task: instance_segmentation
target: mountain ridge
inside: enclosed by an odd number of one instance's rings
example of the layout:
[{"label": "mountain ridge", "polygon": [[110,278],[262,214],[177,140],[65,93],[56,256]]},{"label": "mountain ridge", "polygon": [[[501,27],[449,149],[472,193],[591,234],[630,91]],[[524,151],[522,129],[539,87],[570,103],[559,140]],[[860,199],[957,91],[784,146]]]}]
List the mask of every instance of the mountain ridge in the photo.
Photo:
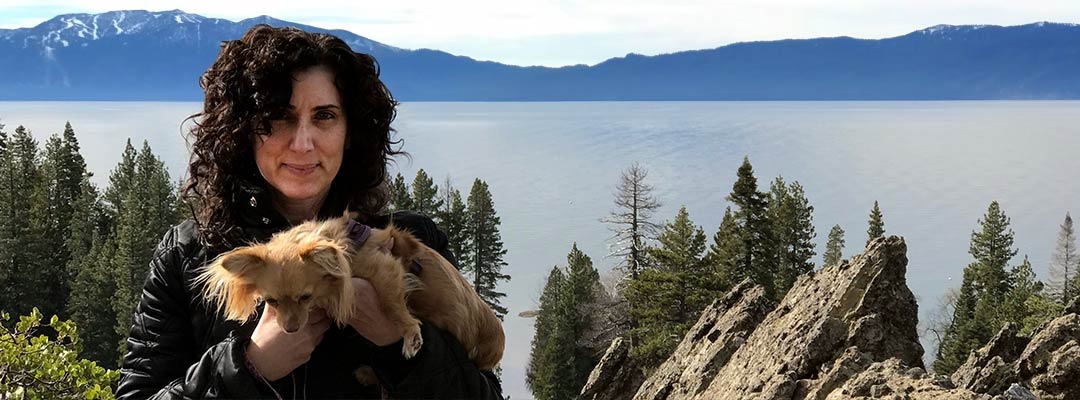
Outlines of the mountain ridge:
[{"label": "mountain ridge", "polygon": [[257,22],[336,34],[356,50],[372,54],[381,64],[384,79],[397,98],[406,101],[522,101],[725,100],[970,100],[993,99],[1080,99],[1080,24],[1044,22],[1013,26],[941,24],[886,39],[840,37],[743,42],[709,48],[650,55],[631,53],[595,64],[554,67],[508,65],[430,49],[403,49],[343,30],[329,30],[261,15],[236,22],[177,11],[120,10],[96,14],[61,14],[30,28],[0,29],[0,65],[8,66],[0,78],[0,100],[141,100],[196,101],[202,98],[197,79],[213,60],[222,41],[236,39]]}]

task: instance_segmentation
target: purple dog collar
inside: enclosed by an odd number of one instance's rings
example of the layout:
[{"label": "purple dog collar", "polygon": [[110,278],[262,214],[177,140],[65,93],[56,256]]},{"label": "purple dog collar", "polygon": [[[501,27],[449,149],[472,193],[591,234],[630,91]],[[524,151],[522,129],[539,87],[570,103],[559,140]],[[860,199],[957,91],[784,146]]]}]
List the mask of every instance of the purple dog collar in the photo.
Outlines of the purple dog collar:
[{"label": "purple dog collar", "polygon": [[371,235],[371,229],[369,226],[362,224],[350,219],[347,226],[347,234],[350,239],[354,241],[357,246],[361,246],[368,240]]}]

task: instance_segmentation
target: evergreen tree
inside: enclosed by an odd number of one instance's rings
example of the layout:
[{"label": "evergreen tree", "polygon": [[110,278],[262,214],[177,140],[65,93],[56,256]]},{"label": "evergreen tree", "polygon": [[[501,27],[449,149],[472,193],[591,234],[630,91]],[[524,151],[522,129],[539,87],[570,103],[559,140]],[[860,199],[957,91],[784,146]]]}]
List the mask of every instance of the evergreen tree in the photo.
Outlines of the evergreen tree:
[{"label": "evergreen tree", "polygon": [[568,255],[568,261],[566,278],[559,291],[554,327],[547,341],[542,359],[550,363],[549,370],[553,375],[549,388],[550,399],[569,399],[576,398],[598,360],[599,355],[593,354],[581,343],[584,333],[591,323],[588,317],[582,310],[583,306],[593,300],[594,290],[599,283],[599,275],[588,256],[581,252],[575,244]]},{"label": "evergreen tree", "polygon": [[74,252],[68,246],[70,237],[73,233],[71,223],[75,213],[74,207],[84,189],[82,182],[86,173],[86,164],[79,150],[78,142],[73,129],[68,122],[62,137],[54,135],[46,143],[41,169],[44,198],[35,222],[41,225],[42,244],[61,244],[49,246],[51,251],[44,252],[42,264],[45,268],[44,275],[61,278],[46,286],[47,291],[39,302],[41,311],[46,315],[58,315],[62,319],[68,318],[63,307],[70,295],[70,287],[76,272],[68,266]]},{"label": "evergreen tree", "polygon": [[462,199],[460,192],[455,188],[451,186],[449,177],[443,186],[442,205],[436,213],[435,218],[439,226],[448,237],[448,248],[454,255],[460,258],[465,255],[465,230],[467,218],[466,206]]},{"label": "evergreen tree", "polygon": [[987,343],[979,338],[979,327],[976,326],[975,315],[976,304],[978,300],[975,287],[975,270],[969,267],[964,269],[962,282],[959,294],[957,298],[952,319],[946,329],[938,348],[933,368],[935,373],[941,375],[950,375],[966,361],[971,350]]},{"label": "evergreen tree", "polygon": [[733,215],[740,232],[741,246],[735,268],[741,271],[733,272],[735,276],[749,276],[753,282],[762,286],[768,298],[775,301],[779,298],[776,284],[776,271],[775,242],[771,225],[767,214],[768,204],[767,195],[758,191],[757,180],[754,176],[752,166],[746,157],[738,170],[738,176],[732,191],[726,198],[738,208]]},{"label": "evergreen tree", "polygon": [[625,294],[631,305],[630,313],[640,323],[633,332],[640,340],[640,345],[633,348],[633,355],[640,365],[648,369],[657,366],[671,354],[680,339],[697,320],[703,310],[715,299],[721,296],[727,286],[705,256],[706,240],[703,230],[690,222],[687,211],[683,206],[674,220],[666,225],[658,239],[660,246],[648,248],[648,253],[656,268],[643,271],[638,280],[631,281]]},{"label": "evergreen tree", "polygon": [[127,336],[117,332],[117,315],[112,306],[102,306],[103,299],[109,300],[116,294],[116,283],[113,278],[112,263],[116,250],[116,245],[112,240],[93,233],[91,246],[85,255],[76,259],[75,264],[77,274],[72,284],[72,292],[67,304],[67,311],[79,327],[80,336],[84,337],[83,348],[84,357],[110,368],[118,367],[119,356],[117,343]]},{"label": "evergreen tree", "polygon": [[1009,275],[1010,288],[1002,305],[1005,321],[1017,323],[1020,328],[1019,334],[1028,335],[1043,323],[1059,315],[1062,307],[1056,305],[1046,293],[1043,283],[1037,280],[1031,264],[1026,254],[1022,264],[1013,268]]},{"label": "evergreen tree", "polygon": [[660,227],[651,221],[652,214],[662,205],[652,195],[653,187],[646,183],[647,170],[635,163],[622,173],[615,197],[616,208],[608,217],[600,220],[611,225],[610,229],[614,232],[610,255],[620,259],[616,267],[624,271],[632,281],[637,279],[639,274],[646,266],[646,241],[654,236]]},{"label": "evergreen tree", "polygon": [[36,223],[44,212],[44,186],[41,179],[38,143],[23,126],[18,126],[11,137],[6,140],[6,149],[0,157],[0,271],[4,271],[0,300],[0,309],[15,315],[29,315],[31,311],[44,297],[49,277],[45,273],[42,262],[48,249],[42,247],[42,224]]},{"label": "evergreen tree", "polygon": [[659,247],[650,247],[646,249],[652,263],[657,268],[669,271],[701,270],[704,262],[703,254],[706,248],[706,238],[702,229],[693,225],[689,218],[686,207],[682,206],[674,220],[664,226],[662,231],[658,237]]},{"label": "evergreen tree", "polygon": [[1006,297],[1011,290],[1012,278],[1006,268],[1017,250],[1013,249],[1014,233],[1009,227],[1010,221],[995,200],[990,205],[987,212],[979,221],[981,231],[973,231],[969,251],[975,260],[964,271],[964,280],[951,324],[946,333],[939,348],[939,358],[934,366],[937,373],[951,373],[965,361],[969,352],[988,342],[1004,323],[1009,322],[1010,316],[1004,305]]},{"label": "evergreen tree", "polygon": [[425,215],[432,216],[436,215],[443,204],[438,195],[438,188],[423,169],[419,169],[412,184],[412,209],[417,212]]},{"label": "evergreen tree", "polygon": [[399,171],[395,176],[391,184],[391,196],[390,207],[394,210],[413,210],[413,202],[410,194],[411,191],[404,178]]},{"label": "evergreen tree", "polygon": [[112,307],[116,315],[116,333],[121,338],[118,349],[120,354],[125,353],[127,333],[130,329],[132,313],[141,293],[141,288],[148,272],[148,267],[156,245],[164,234],[176,221],[174,188],[163,163],[152,151],[148,143],[144,142],[141,151],[137,152],[134,159],[134,170],[125,171],[122,164],[116,171],[132,172],[131,180],[121,204],[112,235],[116,244],[116,250],[111,263],[116,286],[115,294],[112,298]]},{"label": "evergreen tree", "polygon": [[549,344],[556,322],[557,315],[556,310],[560,292],[565,278],[561,268],[554,266],[549,274],[542,292],[535,322],[534,334],[531,345],[530,358],[526,372],[526,383],[530,390],[537,399],[552,399],[554,380],[559,376],[554,358],[555,354],[544,350],[550,348]]},{"label": "evergreen tree", "polygon": [[844,231],[839,225],[835,225],[830,231],[825,253],[824,252],[823,266],[827,266],[834,265],[840,262],[843,258],[842,253],[845,242],[843,237]]},{"label": "evergreen tree", "polygon": [[812,220],[813,206],[809,205],[803,187],[797,182],[787,185],[779,176],[771,186],[767,212],[772,228],[772,235],[775,246],[777,298],[783,297],[793,285],[797,277],[814,269],[812,259],[815,254],[813,240],[816,236]]},{"label": "evergreen tree", "polygon": [[878,201],[875,200],[874,205],[871,211],[870,216],[868,221],[869,227],[867,231],[868,235],[867,246],[874,239],[883,236],[885,231],[881,212],[879,208]]},{"label": "evergreen tree", "polygon": [[109,179],[109,184],[104,193],[104,198],[106,205],[109,224],[108,227],[110,231],[117,217],[122,211],[123,204],[125,199],[135,183],[136,158],[137,152],[129,138],[121,156],[121,160],[111,173]]},{"label": "evergreen tree", "polygon": [[1057,244],[1054,251],[1049,269],[1050,273],[1049,287],[1052,295],[1061,305],[1066,305],[1080,293],[1080,285],[1078,285],[1078,268],[1080,268],[1080,257],[1077,253],[1076,240],[1071,215],[1067,213],[1064,221],[1060,228]]},{"label": "evergreen tree", "polygon": [[467,200],[467,220],[464,231],[465,249],[462,259],[463,270],[473,275],[472,283],[477,292],[484,301],[490,305],[501,320],[508,310],[501,305],[501,298],[505,297],[505,293],[497,291],[497,286],[500,281],[508,281],[511,277],[501,272],[506,263],[503,259],[506,253],[499,230],[500,219],[496,214],[491,194],[486,183],[477,178],[474,182]]},{"label": "evergreen tree", "polygon": [[713,242],[710,246],[708,258],[720,280],[728,286],[749,277],[746,271],[739,268],[743,240],[741,236],[742,232],[729,206],[727,207],[717,232],[713,237]]}]

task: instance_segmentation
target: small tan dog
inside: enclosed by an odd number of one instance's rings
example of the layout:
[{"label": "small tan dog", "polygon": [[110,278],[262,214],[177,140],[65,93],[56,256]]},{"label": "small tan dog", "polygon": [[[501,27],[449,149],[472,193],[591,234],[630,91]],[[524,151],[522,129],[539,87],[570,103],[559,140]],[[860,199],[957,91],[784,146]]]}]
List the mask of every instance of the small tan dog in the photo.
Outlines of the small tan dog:
[{"label": "small tan dog", "polygon": [[[268,242],[239,248],[223,254],[205,268],[198,280],[205,283],[204,295],[230,320],[245,321],[255,315],[257,302],[260,298],[277,309],[277,322],[287,332],[295,332],[307,323],[309,311],[316,306],[325,309],[328,316],[341,327],[354,317],[355,292],[350,277],[368,279],[377,292],[383,312],[400,328],[404,339],[403,356],[411,359],[423,346],[418,317],[448,331],[457,338],[480,369],[493,371],[503,355],[505,340],[501,322],[455,267],[437,252],[426,246],[410,233],[390,225],[385,229],[374,229],[358,224],[346,215],[338,218],[303,223],[273,236]],[[362,381],[371,379],[370,372],[360,372],[357,377]]]}]

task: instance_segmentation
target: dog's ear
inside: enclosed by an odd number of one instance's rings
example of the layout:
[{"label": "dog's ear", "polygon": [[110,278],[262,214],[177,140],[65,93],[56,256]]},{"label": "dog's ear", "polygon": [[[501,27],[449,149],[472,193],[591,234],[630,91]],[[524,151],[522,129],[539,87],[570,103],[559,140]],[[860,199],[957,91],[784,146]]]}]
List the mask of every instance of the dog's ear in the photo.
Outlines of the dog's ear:
[{"label": "dog's ear", "polygon": [[256,272],[265,265],[265,260],[262,254],[258,251],[252,248],[241,248],[225,254],[222,256],[221,263],[222,268],[234,275],[244,277]]},{"label": "dog's ear", "polygon": [[257,290],[253,282],[255,273],[263,270],[265,263],[260,251],[254,248],[240,248],[224,254],[207,266],[195,281],[205,284],[203,291],[204,296],[211,304],[229,320],[245,321],[255,313],[255,300],[258,295]]},{"label": "dog's ear", "polygon": [[325,271],[330,276],[336,278],[346,278],[352,275],[348,269],[348,265],[344,250],[338,244],[327,241],[319,241],[301,249],[299,255],[302,260],[307,263],[311,263]]},{"label": "dog's ear", "polygon": [[390,235],[385,242],[378,245],[378,250],[385,254],[391,254],[395,243],[394,236]]}]

